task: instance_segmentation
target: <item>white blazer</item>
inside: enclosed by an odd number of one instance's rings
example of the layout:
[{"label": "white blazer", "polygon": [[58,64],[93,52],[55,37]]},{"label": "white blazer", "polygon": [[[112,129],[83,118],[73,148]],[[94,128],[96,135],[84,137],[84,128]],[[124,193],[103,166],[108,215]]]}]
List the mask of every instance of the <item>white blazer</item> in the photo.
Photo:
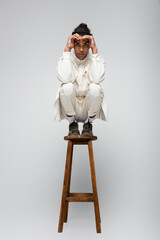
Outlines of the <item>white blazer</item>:
[{"label": "white blazer", "polygon": [[[56,71],[57,69],[57,78],[61,83],[61,85],[66,83],[71,82],[76,85],[76,80],[80,81],[82,78],[83,80],[84,72],[87,77],[89,82],[92,83],[100,84],[105,78],[105,62],[103,58],[99,53],[95,54],[93,54],[88,51],[88,53],[86,57],[82,60],[78,59],[74,52],[63,52],[63,54],[58,61]],[[57,89],[57,92],[53,108],[53,120],[61,120],[66,119],[66,115],[65,117],[64,114],[61,110],[60,103],[60,98],[59,94],[61,87],[61,86]],[[101,109],[99,116],[96,117],[98,118],[107,121],[107,104],[104,95],[103,99]]]}]

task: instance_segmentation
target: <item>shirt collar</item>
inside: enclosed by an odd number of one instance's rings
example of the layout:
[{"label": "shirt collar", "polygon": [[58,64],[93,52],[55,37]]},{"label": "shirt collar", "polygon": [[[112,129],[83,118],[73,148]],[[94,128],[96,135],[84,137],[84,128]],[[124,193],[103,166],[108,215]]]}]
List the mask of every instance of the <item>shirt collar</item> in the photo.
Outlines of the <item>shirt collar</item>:
[{"label": "shirt collar", "polygon": [[91,55],[89,51],[88,52],[88,53],[86,57],[82,60],[79,59],[75,54],[75,52],[72,52],[73,61],[74,61],[78,66],[82,64],[83,65],[84,65],[89,61],[91,56],[89,55]]}]

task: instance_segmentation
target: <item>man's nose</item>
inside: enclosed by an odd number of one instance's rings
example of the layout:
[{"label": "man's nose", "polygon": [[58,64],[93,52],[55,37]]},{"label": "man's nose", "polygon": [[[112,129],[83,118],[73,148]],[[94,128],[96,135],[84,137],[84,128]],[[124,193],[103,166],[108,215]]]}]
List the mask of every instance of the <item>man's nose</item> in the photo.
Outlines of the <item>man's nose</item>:
[{"label": "man's nose", "polygon": [[80,50],[81,51],[83,51],[83,47],[81,45]]}]

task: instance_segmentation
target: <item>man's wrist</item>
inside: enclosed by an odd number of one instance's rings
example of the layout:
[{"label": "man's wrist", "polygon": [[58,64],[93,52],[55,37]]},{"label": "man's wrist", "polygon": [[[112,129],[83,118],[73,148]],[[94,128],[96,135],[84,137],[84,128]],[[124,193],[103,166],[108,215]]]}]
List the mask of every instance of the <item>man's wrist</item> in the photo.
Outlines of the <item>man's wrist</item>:
[{"label": "man's wrist", "polygon": [[92,48],[92,54],[97,54],[98,52],[98,51],[97,47],[93,47],[95,48]]},{"label": "man's wrist", "polygon": [[71,48],[67,47],[66,47],[64,51],[65,52],[71,52]]}]

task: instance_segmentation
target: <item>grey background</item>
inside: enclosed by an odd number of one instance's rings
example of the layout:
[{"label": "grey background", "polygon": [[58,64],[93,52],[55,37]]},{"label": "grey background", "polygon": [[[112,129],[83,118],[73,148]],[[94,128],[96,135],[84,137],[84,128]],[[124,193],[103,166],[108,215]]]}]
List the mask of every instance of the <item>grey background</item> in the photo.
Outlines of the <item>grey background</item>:
[{"label": "grey background", "polygon": [[[156,0],[136,0],[70,1],[29,0],[25,1],[7,1],[0,0],[0,7],[0,62],[0,99],[1,108],[0,127],[0,147],[0,239],[7,240],[75,239],[142,240],[159,240],[160,234],[158,229],[160,217],[160,193],[159,174],[160,166],[159,161],[160,153],[159,146],[160,98],[159,94],[160,78],[160,2]],[[96,234],[94,211],[92,203],[72,203],[69,208],[69,216],[68,223],[64,225],[63,233],[57,233],[58,226],[67,144],[62,138],[68,133],[68,124],[66,120],[59,122],[53,121],[53,105],[57,89],[60,84],[56,78],[56,65],[64,50],[67,40],[74,28],[82,22],[87,23],[95,39],[100,54],[104,57],[106,64],[106,78],[102,85],[106,95],[108,110],[108,121],[95,120],[93,127],[94,132],[98,137],[98,141],[94,142],[94,151],[98,192],[102,224],[102,234]],[[76,145],[74,152],[71,191],[92,191],[88,155],[86,145],[80,148]]]}]

